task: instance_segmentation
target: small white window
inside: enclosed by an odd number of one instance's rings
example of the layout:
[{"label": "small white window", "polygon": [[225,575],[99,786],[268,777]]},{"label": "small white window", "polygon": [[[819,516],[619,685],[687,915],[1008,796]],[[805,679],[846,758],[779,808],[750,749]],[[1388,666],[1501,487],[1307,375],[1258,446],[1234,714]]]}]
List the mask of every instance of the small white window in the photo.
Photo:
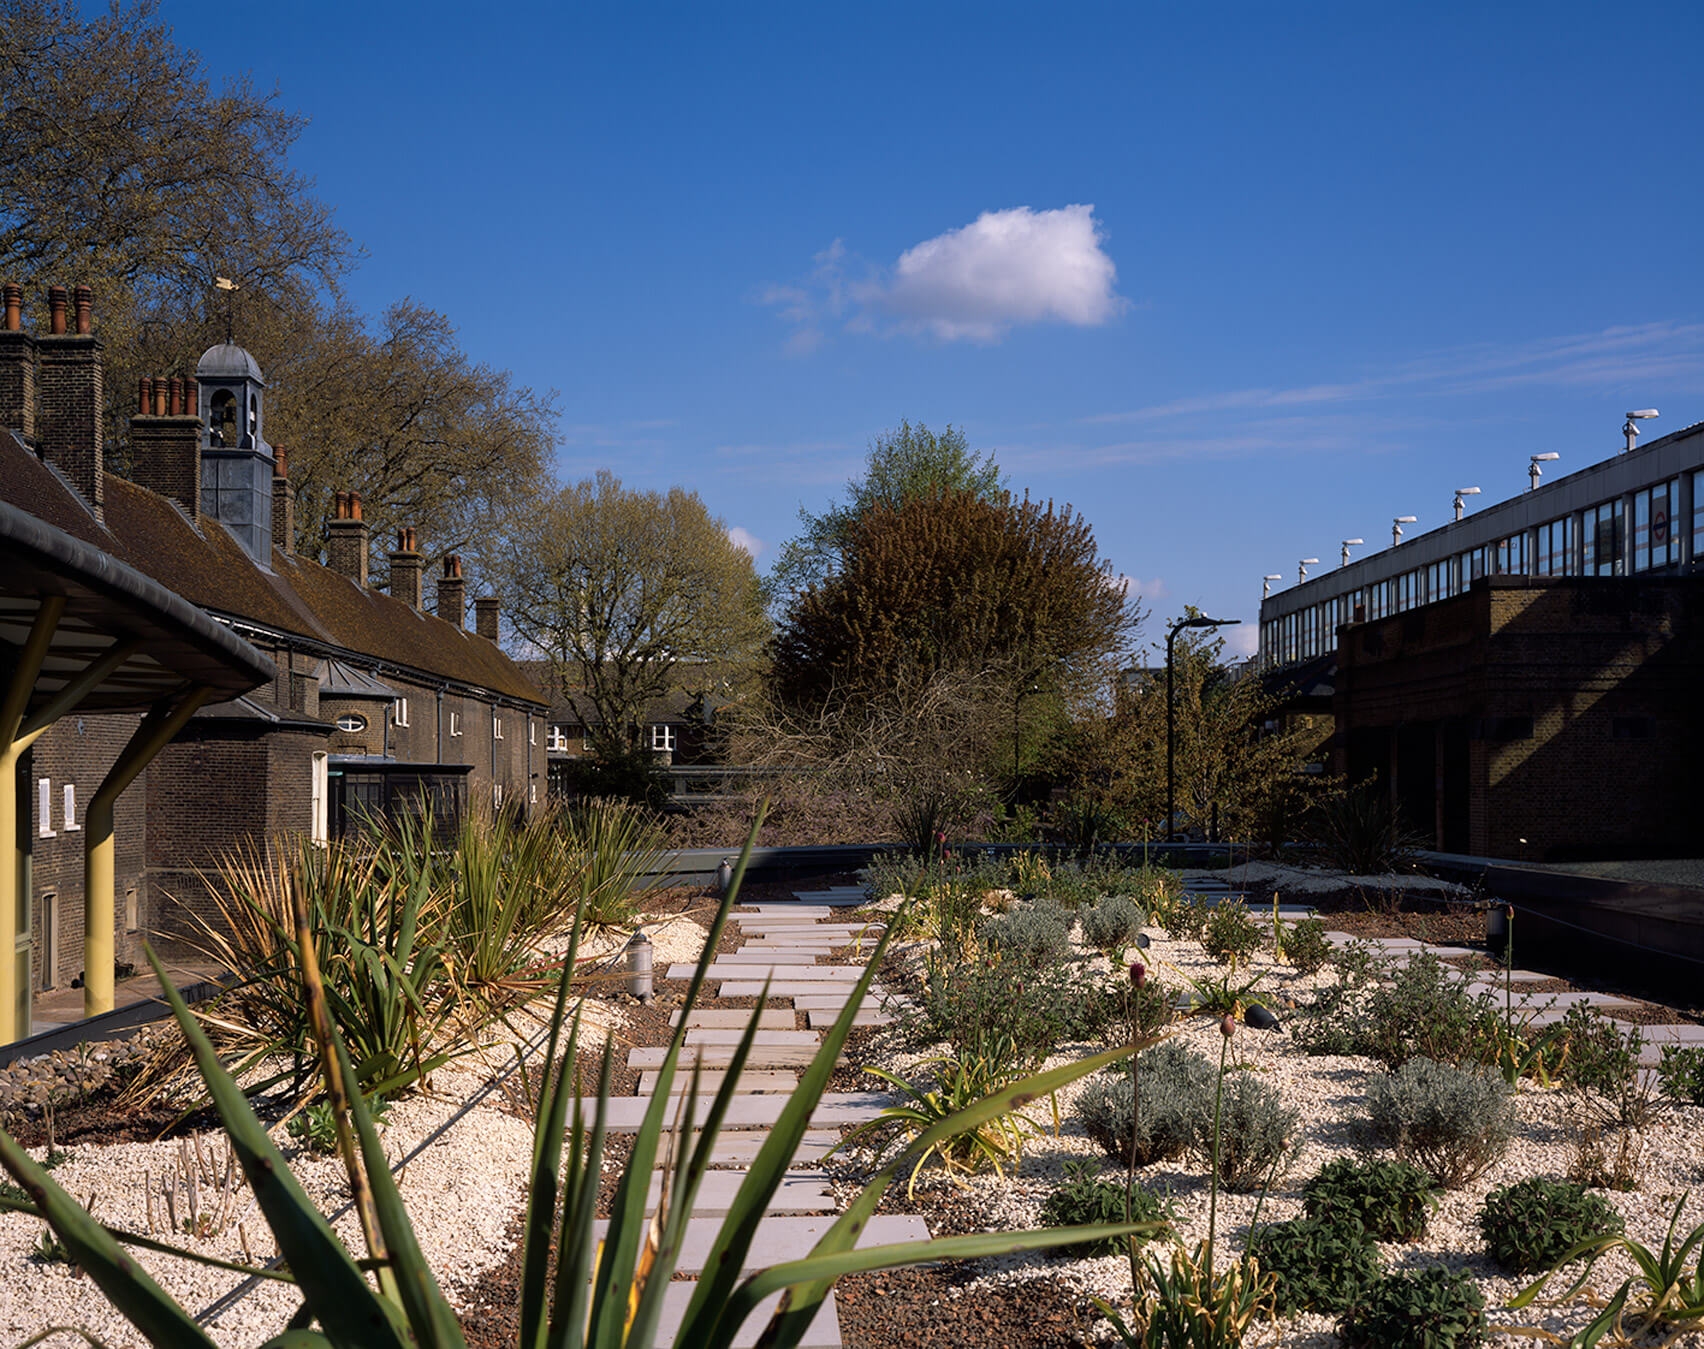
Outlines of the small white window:
[{"label": "small white window", "polygon": [[79,831],[81,827],[77,822],[76,789],[74,783],[66,783],[63,787],[63,828],[69,832]]},{"label": "small white window", "polygon": [[499,740],[504,739],[502,718],[494,712],[492,718],[493,738]]},{"label": "small white window", "polygon": [[125,894],[124,908],[126,929],[129,933],[140,930],[140,913],[138,893],[136,887],[128,887]]},{"label": "small white window", "polygon": [[502,783],[493,783],[493,793],[494,805],[499,807],[503,804],[504,788]]},{"label": "small white window", "polygon": [[530,783],[529,800],[529,804],[536,804],[538,800],[538,786],[537,781]]},{"label": "small white window", "polygon": [[449,715],[449,734],[453,737],[458,737],[462,735],[459,713],[452,711]]},{"label": "small white window", "polygon": [[38,782],[38,836],[45,838],[55,837],[56,833],[51,826],[52,796],[51,778],[40,778]]},{"label": "small white window", "polygon": [[310,813],[310,839],[314,844],[325,845],[329,840],[329,757],[326,751],[314,751],[311,761]]},{"label": "small white window", "polygon": [[357,714],[347,713],[336,718],[336,725],[339,730],[348,733],[358,733],[366,730],[368,724],[365,718]]},{"label": "small white window", "polygon": [[660,752],[673,752],[676,746],[675,730],[672,726],[664,725],[655,725],[651,727],[650,741],[652,750]]},{"label": "small white window", "polygon": [[393,721],[397,727],[406,727],[410,726],[409,713],[409,702],[406,696],[395,700],[393,705],[394,711]]},{"label": "small white window", "polygon": [[568,751],[568,737],[566,728],[560,725],[551,725],[547,732],[547,750],[564,752]]},{"label": "small white window", "polygon": [[530,716],[527,721],[528,735],[528,739],[529,745],[536,746],[536,736],[537,724],[532,721]]}]

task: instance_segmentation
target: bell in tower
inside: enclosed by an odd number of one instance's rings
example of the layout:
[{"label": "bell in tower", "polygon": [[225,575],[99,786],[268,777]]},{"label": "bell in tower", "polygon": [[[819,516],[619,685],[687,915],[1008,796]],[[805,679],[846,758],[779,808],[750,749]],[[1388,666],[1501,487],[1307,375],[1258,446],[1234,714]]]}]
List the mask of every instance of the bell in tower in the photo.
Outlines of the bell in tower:
[{"label": "bell in tower", "polygon": [[272,543],[271,502],[274,454],[262,438],[264,380],[257,362],[246,350],[229,341],[208,348],[198,363],[196,375],[205,421],[202,440],[202,515],[217,519],[262,566],[270,567]]}]

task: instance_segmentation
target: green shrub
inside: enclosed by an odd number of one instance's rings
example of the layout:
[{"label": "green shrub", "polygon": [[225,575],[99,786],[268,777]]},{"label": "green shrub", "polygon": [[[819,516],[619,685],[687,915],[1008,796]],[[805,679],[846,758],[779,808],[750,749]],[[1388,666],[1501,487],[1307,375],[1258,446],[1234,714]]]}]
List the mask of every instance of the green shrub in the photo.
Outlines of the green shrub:
[{"label": "green shrub", "polygon": [[1658,1073],[1662,1094],[1672,1101],[1690,1105],[1704,1105],[1704,1048],[1668,1045],[1663,1047]]},{"label": "green shrub", "polygon": [[1402,1161],[1384,1160],[1355,1161],[1345,1158],[1329,1162],[1303,1186],[1304,1210],[1310,1218],[1343,1225],[1357,1224],[1378,1241],[1413,1242],[1425,1234],[1430,1210],[1435,1204],[1432,1177],[1425,1171]]},{"label": "green shrub", "polygon": [[1157,910],[1150,906],[1150,911],[1157,913],[1162,927],[1173,940],[1202,939],[1213,908],[1202,895],[1191,895],[1178,898],[1163,910]]},{"label": "green shrub", "polygon": [[1114,958],[1135,941],[1145,920],[1142,912],[1127,896],[1109,894],[1092,907],[1083,909],[1080,919],[1084,944]]},{"label": "green shrub", "polygon": [[[1066,1180],[1050,1193],[1044,1203],[1042,1213],[1044,1223],[1049,1226],[1073,1226],[1108,1223],[1165,1221],[1167,1215],[1161,1202],[1153,1193],[1139,1186],[1128,1192],[1123,1182],[1094,1176],[1089,1164],[1065,1162]],[[1127,1247],[1125,1239],[1110,1239],[1100,1242],[1060,1247],[1061,1252],[1074,1257],[1122,1253]],[[1138,1245],[1162,1235],[1162,1228],[1135,1237]]]},{"label": "green shrub", "polygon": [[[1204,1110],[1211,1119],[1215,1071],[1208,1059],[1172,1038],[1138,1056],[1135,1084],[1129,1072],[1106,1073],[1091,1080],[1078,1099],[1076,1111],[1089,1135],[1114,1159],[1129,1165],[1133,1144],[1137,1166],[1178,1157],[1187,1150],[1194,1135],[1193,1122]],[[1140,1119],[1132,1121],[1137,1086],[1140,1098]]]},{"label": "green shrub", "polygon": [[[331,1155],[337,1148],[334,1110],[329,1100],[322,1100],[310,1105],[290,1119],[286,1127],[288,1135],[314,1154]],[[388,1112],[388,1102],[382,1098],[370,1098],[368,1102],[369,1112],[374,1124],[382,1124]]]},{"label": "green shrub", "polygon": [[1388,786],[1370,780],[1319,801],[1307,832],[1320,847],[1322,860],[1329,867],[1357,876],[1380,875],[1407,868],[1415,848],[1422,845],[1415,835],[1406,829],[1393,805]]},{"label": "green shrub", "polygon": [[1037,1064],[1061,1045],[1100,1035],[1114,1008],[1080,977],[1065,968],[1022,969],[987,960],[963,959],[950,952],[937,952],[927,966],[916,1026],[916,1040],[924,1045],[946,1042],[954,1055],[986,1055],[1004,1040],[1021,1063]]},{"label": "green shrub", "polygon": [[[1225,1081],[1218,1128],[1218,1175],[1221,1186],[1235,1194],[1254,1191],[1282,1162],[1291,1149],[1299,1116],[1297,1111],[1285,1108],[1276,1089],[1247,1071],[1230,1075]],[[1208,1090],[1197,1096],[1189,1123],[1193,1150],[1203,1161],[1211,1164],[1214,1136],[1214,1091]]]},{"label": "green shrub", "polygon": [[1388,1274],[1377,1282],[1339,1324],[1338,1331],[1344,1349],[1467,1349],[1484,1344],[1484,1298],[1470,1276],[1463,1271],[1451,1271],[1440,1266],[1411,1274]]},{"label": "green shrub", "polygon": [[1532,1177],[1489,1193],[1477,1218],[1488,1252],[1500,1266],[1515,1273],[1530,1273],[1555,1267],[1574,1246],[1593,1238],[1619,1235],[1624,1227],[1622,1219],[1606,1201],[1577,1184],[1552,1182],[1541,1177]]},{"label": "green shrub", "polygon": [[1261,1271],[1276,1275],[1276,1305],[1279,1314],[1286,1316],[1300,1310],[1340,1314],[1352,1309],[1383,1274],[1377,1249],[1365,1231],[1353,1223],[1338,1224],[1309,1218],[1261,1226],[1250,1237],[1246,1252],[1257,1260]]},{"label": "green shrub", "polygon": [[1300,975],[1310,976],[1323,967],[1332,953],[1332,943],[1326,939],[1326,925],[1319,918],[1307,918],[1291,926],[1284,937],[1284,949],[1291,965]]},{"label": "green shrub", "polygon": [[997,953],[1003,962],[1033,969],[1058,965],[1070,955],[1070,934],[1073,924],[1072,915],[1050,903],[1038,903],[1013,908],[1004,914],[984,920],[978,928],[979,940],[991,951]]},{"label": "green shrub", "polygon": [[1343,1056],[1363,1054],[1366,1050],[1366,1004],[1387,964],[1381,954],[1367,942],[1356,940],[1327,954],[1325,964],[1334,980],[1318,990],[1291,1021],[1292,1042],[1307,1054]]},{"label": "green shrub", "polygon": [[1095,997],[1098,1007],[1084,1007],[1085,1017],[1101,1020],[1103,1041],[1109,1047],[1131,1043],[1154,1036],[1173,1020],[1175,1014],[1176,994],[1149,975],[1140,988],[1132,986],[1127,975],[1120,969],[1111,983],[1096,991]]},{"label": "green shrub", "polygon": [[1513,1131],[1513,1105],[1510,1087],[1500,1077],[1486,1071],[1461,1069],[1424,1058],[1414,1058],[1393,1073],[1375,1075],[1368,1088],[1369,1109],[1375,1131],[1405,1159],[1426,1168],[1443,1186],[1454,1189],[1479,1175],[1506,1151]]},{"label": "green shrub", "polygon": [[1259,949],[1262,939],[1260,926],[1249,913],[1242,901],[1226,899],[1212,908],[1206,919],[1200,940],[1205,952],[1218,962],[1234,965],[1245,962]]},{"label": "green shrub", "polygon": [[1366,1002],[1363,1053],[1393,1070],[1416,1056],[1458,1066],[1480,1062],[1486,1055],[1485,1022],[1492,1013],[1490,993],[1470,997],[1460,976],[1429,953],[1417,953],[1391,980],[1373,989]]}]

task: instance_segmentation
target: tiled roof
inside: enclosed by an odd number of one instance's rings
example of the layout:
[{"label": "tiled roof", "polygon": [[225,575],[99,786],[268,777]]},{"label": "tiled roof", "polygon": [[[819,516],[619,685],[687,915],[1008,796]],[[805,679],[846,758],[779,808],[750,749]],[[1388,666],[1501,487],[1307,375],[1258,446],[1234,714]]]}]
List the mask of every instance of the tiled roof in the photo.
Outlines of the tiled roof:
[{"label": "tiled roof", "polygon": [[72,488],[9,433],[0,430],[0,498],[108,552],[206,610],[375,660],[541,705],[545,700],[531,679],[493,643],[375,590],[359,588],[353,581],[315,562],[274,551],[271,574],[262,569],[223,527],[210,519],[196,527],[172,501],[109,473],[105,479],[104,525],[97,521]]}]

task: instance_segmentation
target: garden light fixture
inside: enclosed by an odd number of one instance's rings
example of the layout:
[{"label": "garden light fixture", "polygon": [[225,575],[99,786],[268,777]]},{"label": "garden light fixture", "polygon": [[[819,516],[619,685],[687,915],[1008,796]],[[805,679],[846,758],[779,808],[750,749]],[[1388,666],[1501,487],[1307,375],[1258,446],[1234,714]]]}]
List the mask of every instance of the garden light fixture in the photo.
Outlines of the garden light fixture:
[{"label": "garden light fixture", "polygon": [[1456,489],[1453,503],[1454,519],[1459,522],[1463,517],[1466,505],[1464,498],[1468,496],[1481,494],[1481,489],[1476,486]]},{"label": "garden light fixture", "polygon": [[1174,643],[1178,632],[1187,628],[1214,628],[1240,624],[1241,619],[1223,620],[1197,615],[1174,621],[1167,629],[1166,650],[1167,745],[1167,780],[1165,834],[1169,841],[1175,834],[1175,704],[1173,692],[1174,670]]},{"label": "garden light fixture", "polygon": [[651,1001],[654,993],[653,981],[654,947],[641,928],[636,930],[626,947],[629,993],[643,1004]]},{"label": "garden light fixture", "polygon": [[1558,460],[1561,456],[1557,451],[1530,455],[1529,474],[1530,485],[1528,490],[1534,490],[1538,488],[1542,472],[1540,464],[1544,462],[1552,462]]}]

